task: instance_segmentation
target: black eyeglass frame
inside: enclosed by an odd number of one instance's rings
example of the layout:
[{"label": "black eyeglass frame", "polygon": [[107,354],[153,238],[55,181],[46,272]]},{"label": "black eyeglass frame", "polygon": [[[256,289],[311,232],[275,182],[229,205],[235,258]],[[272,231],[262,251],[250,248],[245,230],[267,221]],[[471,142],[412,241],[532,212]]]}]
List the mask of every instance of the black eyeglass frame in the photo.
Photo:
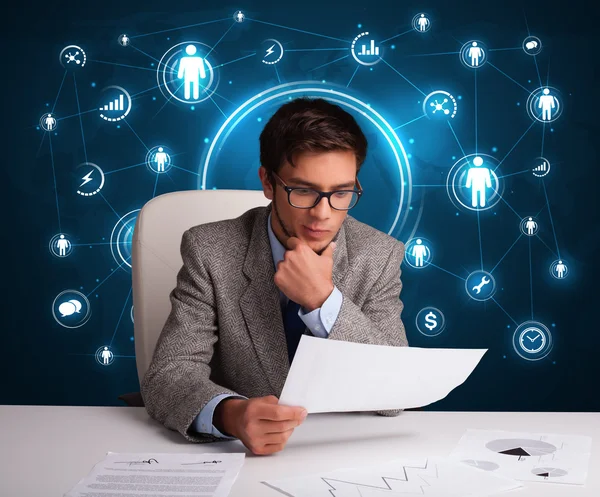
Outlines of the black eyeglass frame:
[{"label": "black eyeglass frame", "polygon": [[[343,211],[347,211],[355,207],[358,203],[363,193],[363,190],[357,176],[356,179],[356,183],[359,189],[345,190],[337,190],[329,192],[324,192],[308,187],[290,187],[274,172],[271,173],[284,189],[287,193],[288,203],[293,207],[301,209],[310,209],[319,204],[323,197],[326,197],[331,208],[335,210]],[[295,190],[312,190],[318,194],[318,198],[312,206],[308,207],[299,207],[292,204],[290,199],[291,193]],[[356,203],[351,207],[347,209],[339,209],[332,206],[330,197],[334,193],[349,192],[356,193],[358,196]]]}]

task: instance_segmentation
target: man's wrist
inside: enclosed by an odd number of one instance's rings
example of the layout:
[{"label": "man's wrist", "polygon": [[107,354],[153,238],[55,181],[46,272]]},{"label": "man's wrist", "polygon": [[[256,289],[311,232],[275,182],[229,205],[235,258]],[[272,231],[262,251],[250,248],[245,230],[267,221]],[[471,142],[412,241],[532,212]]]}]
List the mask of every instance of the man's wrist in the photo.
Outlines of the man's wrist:
[{"label": "man's wrist", "polygon": [[316,300],[303,306],[306,310],[307,312],[311,312],[316,309],[321,307],[324,303],[329,297],[335,288],[335,284],[331,283],[331,286],[328,291],[325,292],[323,296]]},{"label": "man's wrist", "polygon": [[237,437],[234,420],[235,416],[234,412],[236,407],[241,403],[246,401],[244,399],[228,398],[221,401],[217,406],[213,414],[213,425],[222,433],[227,436]]}]

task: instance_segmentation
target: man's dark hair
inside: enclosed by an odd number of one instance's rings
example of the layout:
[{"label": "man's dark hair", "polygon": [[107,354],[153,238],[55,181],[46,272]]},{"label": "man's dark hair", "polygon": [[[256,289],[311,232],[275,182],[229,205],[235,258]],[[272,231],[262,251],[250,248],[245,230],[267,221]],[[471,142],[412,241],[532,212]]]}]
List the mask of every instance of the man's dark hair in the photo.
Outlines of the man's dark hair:
[{"label": "man's dark hair", "polygon": [[357,175],[366,157],[367,149],[367,141],[361,129],[353,117],[339,106],[331,103],[321,98],[312,99],[307,97],[301,97],[293,100],[281,106],[269,120],[260,135],[260,163],[265,168],[272,183],[274,183],[272,172],[278,173],[286,160],[294,168],[293,155],[304,152],[322,152],[343,150],[354,151],[357,167]]}]

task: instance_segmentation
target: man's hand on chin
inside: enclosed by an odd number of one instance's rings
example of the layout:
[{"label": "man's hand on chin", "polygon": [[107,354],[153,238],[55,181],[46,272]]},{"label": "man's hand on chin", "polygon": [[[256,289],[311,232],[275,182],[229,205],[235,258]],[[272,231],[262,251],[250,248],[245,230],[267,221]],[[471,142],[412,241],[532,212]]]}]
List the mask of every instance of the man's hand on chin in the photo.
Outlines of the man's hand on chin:
[{"label": "man's hand on chin", "polygon": [[287,241],[289,249],[285,251],[284,258],[277,265],[274,281],[280,290],[291,300],[299,304],[309,312],[322,306],[335,287],[332,280],[333,262],[333,253],[336,243],[332,242],[324,249],[320,255],[315,253],[308,244],[296,237],[290,237]]}]

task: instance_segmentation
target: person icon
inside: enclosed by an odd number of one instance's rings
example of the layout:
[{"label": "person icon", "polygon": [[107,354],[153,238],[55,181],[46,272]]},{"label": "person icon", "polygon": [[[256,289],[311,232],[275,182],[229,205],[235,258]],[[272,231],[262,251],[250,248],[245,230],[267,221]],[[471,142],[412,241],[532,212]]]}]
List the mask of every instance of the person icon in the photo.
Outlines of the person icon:
[{"label": "person icon", "polygon": [[122,46],[126,46],[128,45],[130,40],[128,36],[125,34],[124,33],[121,37],[121,38],[120,42]]},{"label": "person icon", "polygon": [[237,22],[242,22],[244,19],[244,14],[240,11],[238,11],[236,15],[236,18]]},{"label": "person icon", "polygon": [[565,264],[564,264],[562,260],[559,260],[555,267],[555,270],[557,274],[557,278],[562,279],[566,276],[566,272],[567,268]]},{"label": "person icon", "polygon": [[55,128],[56,124],[56,119],[51,115],[53,114],[48,114],[45,119],[44,122],[48,131],[52,131]]},{"label": "person icon", "polygon": [[492,188],[490,169],[486,167],[481,167],[483,164],[483,160],[480,156],[476,156],[473,160],[473,164],[475,167],[469,169],[465,185],[466,188],[471,188],[472,196],[472,206],[475,207],[485,207],[486,203],[486,188]]},{"label": "person icon", "polygon": [[108,365],[113,355],[111,351],[105,346],[101,354],[101,357],[103,361],[103,365]]},{"label": "person icon", "polygon": [[425,14],[420,14],[420,16],[417,22],[419,29],[422,32],[426,31],[428,24],[429,26],[429,21],[425,16]]},{"label": "person icon", "polygon": [[184,79],[184,98],[189,101],[193,94],[193,100],[199,100],[200,84],[199,79],[203,79],[206,78],[206,72],[203,58],[196,55],[197,49],[194,45],[190,44],[185,49],[187,56],[183,56],[179,62],[179,69],[177,75],[177,79]]},{"label": "person icon", "polygon": [[56,243],[56,247],[59,251],[59,256],[64,257],[67,255],[66,251],[70,248],[71,244],[65,237],[62,233]]},{"label": "person icon", "polygon": [[550,88],[544,88],[542,94],[539,98],[538,109],[542,109],[542,121],[551,121],[552,117],[552,109],[555,109],[557,100],[555,96],[550,95]]},{"label": "person icon", "polygon": [[415,257],[415,267],[424,267],[424,259],[427,254],[428,250],[421,239],[417,239],[416,242],[411,251],[411,256]]},{"label": "person icon", "polygon": [[467,55],[471,60],[470,66],[474,67],[478,67],[480,62],[480,58],[483,58],[484,53],[481,47],[479,47],[477,42],[473,41],[468,51]]},{"label": "person icon", "polygon": [[165,170],[165,163],[167,160],[167,155],[164,151],[163,147],[159,147],[157,152],[155,155],[154,162],[158,163],[157,164],[157,171],[160,172],[164,172]]},{"label": "person icon", "polygon": [[534,235],[536,230],[537,230],[537,224],[533,219],[532,217],[529,217],[525,225],[525,227],[527,231],[527,235],[532,236]]}]

